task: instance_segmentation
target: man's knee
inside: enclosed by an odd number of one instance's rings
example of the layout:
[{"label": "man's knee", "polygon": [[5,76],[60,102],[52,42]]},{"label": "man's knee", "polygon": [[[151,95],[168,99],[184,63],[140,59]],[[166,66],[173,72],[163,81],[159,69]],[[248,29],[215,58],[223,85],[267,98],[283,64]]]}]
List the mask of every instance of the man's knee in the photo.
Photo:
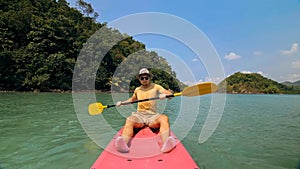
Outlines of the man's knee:
[{"label": "man's knee", "polygon": [[127,117],[125,123],[125,125],[133,125],[134,123],[134,119],[130,117]]},{"label": "man's knee", "polygon": [[128,127],[141,128],[145,125],[144,124],[139,122],[139,121],[136,117],[132,116],[130,116],[128,117],[127,118],[125,123],[125,127]]},{"label": "man's knee", "polygon": [[163,123],[168,123],[169,121],[169,120],[168,116],[164,115],[161,115],[159,118],[160,122]]}]

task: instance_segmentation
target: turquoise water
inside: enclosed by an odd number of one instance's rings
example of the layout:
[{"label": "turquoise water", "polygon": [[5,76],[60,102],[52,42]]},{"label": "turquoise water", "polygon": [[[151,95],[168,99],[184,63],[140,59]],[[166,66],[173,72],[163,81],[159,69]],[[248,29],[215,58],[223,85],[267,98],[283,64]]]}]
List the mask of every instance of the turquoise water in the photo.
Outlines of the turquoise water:
[{"label": "turquoise water", "polygon": [[[210,95],[201,97],[201,106],[196,122],[190,132],[182,141],[193,158],[202,168],[217,169],[233,169],[237,168],[246,169],[288,169],[297,168],[300,161],[300,95],[227,95],[223,116],[216,131],[204,144],[199,144],[198,139],[201,128],[204,122],[209,108]],[[0,102],[0,169],[28,169],[33,168],[82,169],[89,168],[101,152],[102,148],[98,147],[87,135],[82,128],[74,110],[72,94],[42,93],[38,94],[30,93],[0,93]],[[124,118],[116,113],[115,108],[105,109],[103,115],[117,131],[122,126]],[[175,112],[180,101],[180,97],[168,101],[165,113],[170,116],[170,122],[173,123],[177,116]],[[110,94],[98,94],[97,99],[106,104],[112,103]]]}]

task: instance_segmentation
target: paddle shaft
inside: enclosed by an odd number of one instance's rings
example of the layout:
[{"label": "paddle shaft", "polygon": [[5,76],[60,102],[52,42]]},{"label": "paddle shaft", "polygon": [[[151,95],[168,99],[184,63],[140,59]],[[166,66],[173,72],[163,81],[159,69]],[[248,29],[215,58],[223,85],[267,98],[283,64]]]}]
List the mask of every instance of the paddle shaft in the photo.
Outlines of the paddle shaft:
[{"label": "paddle shaft", "polygon": [[[161,99],[158,97],[152,97],[154,98],[150,98],[139,100],[134,101],[130,102],[126,102],[120,104],[122,105],[127,105],[136,103],[141,102],[155,100]],[[166,98],[169,98],[179,96],[182,94],[180,93],[174,93],[176,94],[166,95]],[[107,105],[107,108],[114,107],[117,105]]]},{"label": "paddle shaft", "polygon": [[[185,96],[190,97],[203,95],[215,92],[215,90],[216,92],[218,87],[216,84],[209,82],[205,82],[196,85],[190,86],[186,88],[181,92],[172,94],[170,95],[166,95],[166,98],[169,98],[179,96]],[[118,105],[107,105],[103,106],[100,102],[98,102],[89,105],[88,111],[90,115],[94,115],[101,114],[104,108],[116,107]],[[122,105],[127,105],[135,103],[153,100],[157,100],[161,98],[159,97],[155,97],[153,98],[149,98],[141,100],[138,100],[130,102],[124,102],[120,104]]]}]

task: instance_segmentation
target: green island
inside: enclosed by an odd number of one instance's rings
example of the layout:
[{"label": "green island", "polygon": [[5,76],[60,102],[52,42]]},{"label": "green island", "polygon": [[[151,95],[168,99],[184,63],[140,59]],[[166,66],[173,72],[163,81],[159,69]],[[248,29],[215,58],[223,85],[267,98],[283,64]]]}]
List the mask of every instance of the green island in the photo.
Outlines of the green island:
[{"label": "green island", "polygon": [[[134,78],[130,80],[118,77],[114,77],[114,73],[120,64],[130,55],[145,50],[139,54],[144,56],[142,59],[137,56],[137,61],[149,66],[156,67],[154,60],[158,60],[162,69],[152,69],[153,77],[153,81],[165,87],[178,92],[187,86],[177,79],[176,74],[166,60],[155,52],[151,51],[147,51],[144,44],[135,40],[131,37],[116,30],[107,27],[106,23],[100,23],[96,21],[99,14],[93,10],[92,5],[82,0],[78,0],[76,8],[70,7],[66,0],[11,0],[9,1],[1,1],[1,13],[0,17],[1,31],[0,41],[1,45],[0,54],[0,91],[10,91],[63,92],[72,90],[72,80],[75,64],[78,56],[90,37],[99,29],[104,28],[108,37],[119,37],[123,39],[113,46],[105,55],[98,68],[95,80],[95,89],[101,91],[110,91],[112,85],[118,86],[120,91],[128,91],[121,85],[125,82],[130,85],[129,92],[139,85],[138,80]],[[219,92],[236,93],[295,94],[300,94],[299,81],[294,83],[287,82],[282,84],[257,74],[245,74],[238,72],[233,75],[223,80],[219,85]],[[110,46],[109,42],[101,42],[104,48]]]},{"label": "green island", "polygon": [[289,82],[280,83],[265,77],[260,74],[256,73],[245,73],[237,72],[223,80],[219,85],[219,92],[235,93],[252,94],[300,94],[300,81],[297,81],[293,83]]}]

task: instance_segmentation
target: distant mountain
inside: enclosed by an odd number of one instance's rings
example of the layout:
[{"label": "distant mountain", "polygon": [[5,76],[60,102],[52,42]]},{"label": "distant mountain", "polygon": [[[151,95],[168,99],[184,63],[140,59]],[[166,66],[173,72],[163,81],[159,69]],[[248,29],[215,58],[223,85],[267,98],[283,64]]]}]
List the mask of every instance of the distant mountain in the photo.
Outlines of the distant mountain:
[{"label": "distant mountain", "polygon": [[286,82],[281,83],[289,86],[300,86],[300,80],[299,80],[295,82],[289,82],[288,81]]},{"label": "distant mountain", "polygon": [[292,84],[299,86],[297,85],[300,85],[300,80],[297,81]]},{"label": "distant mountain", "polygon": [[292,89],[295,91],[292,93],[300,93],[300,80],[299,80],[295,82],[283,82],[282,84],[292,87]]},{"label": "distant mountain", "polygon": [[238,72],[223,80],[219,85],[219,92],[236,93],[262,93],[269,94],[290,93],[295,93],[299,92],[300,94],[300,91],[294,91],[294,90],[293,86],[288,85],[281,83],[279,83],[273,80],[267,78],[257,73],[244,73]]}]

